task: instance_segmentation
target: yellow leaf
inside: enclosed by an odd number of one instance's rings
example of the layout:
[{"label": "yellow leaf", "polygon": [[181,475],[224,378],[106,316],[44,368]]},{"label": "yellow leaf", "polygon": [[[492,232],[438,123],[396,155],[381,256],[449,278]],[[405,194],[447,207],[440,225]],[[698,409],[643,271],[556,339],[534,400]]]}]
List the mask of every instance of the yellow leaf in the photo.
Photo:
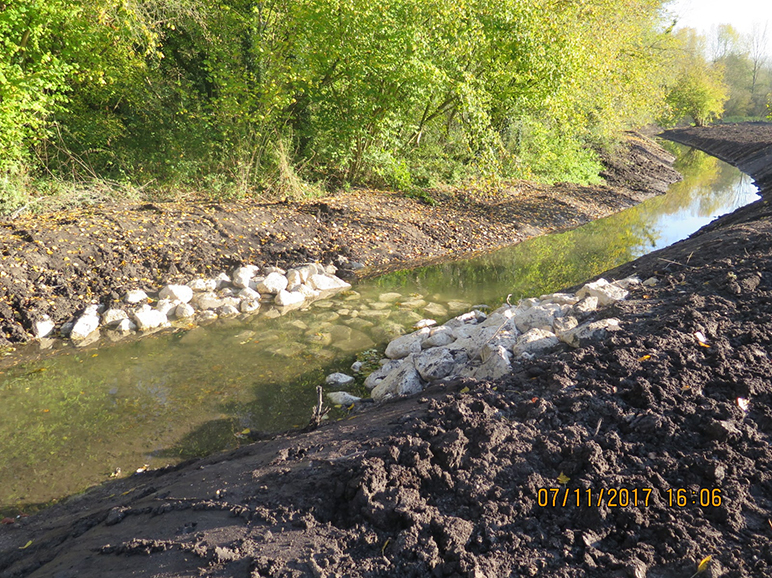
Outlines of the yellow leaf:
[{"label": "yellow leaf", "polygon": [[701,560],[698,566],[697,571],[689,578],[693,578],[698,575],[704,572],[708,567],[712,559],[712,556],[708,556]]},{"label": "yellow leaf", "polygon": [[562,472],[561,472],[557,479],[560,484],[567,484],[570,479],[569,477]]},{"label": "yellow leaf", "polygon": [[251,433],[251,429],[250,428],[246,428],[240,432],[243,435],[248,435]]},{"label": "yellow leaf", "polygon": [[469,388],[470,387],[465,387],[460,390],[460,393],[468,393],[470,391]]},{"label": "yellow leaf", "polygon": [[19,550],[23,550],[27,548],[33,544],[33,540],[29,540],[24,546],[19,548]]},{"label": "yellow leaf", "polygon": [[644,355],[638,359],[639,362],[651,359],[651,355]]}]

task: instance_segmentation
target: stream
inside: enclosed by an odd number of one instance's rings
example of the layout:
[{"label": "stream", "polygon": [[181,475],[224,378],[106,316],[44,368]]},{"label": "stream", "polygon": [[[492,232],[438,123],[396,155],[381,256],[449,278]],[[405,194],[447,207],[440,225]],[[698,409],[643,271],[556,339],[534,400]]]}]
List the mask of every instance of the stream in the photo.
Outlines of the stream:
[{"label": "stream", "polygon": [[[515,300],[556,291],[686,237],[715,218],[759,198],[749,177],[721,161],[688,147],[666,143],[667,148],[679,156],[675,167],[686,177],[666,193],[625,211],[566,233],[543,236],[480,257],[392,273],[360,282],[351,290],[278,318],[262,314],[247,322],[229,320],[185,331],[154,335],[132,342],[88,350],[66,348],[56,355],[38,358],[32,350],[17,365],[0,373],[0,512],[4,515],[51,502],[117,475],[127,475],[144,466],[155,468],[236,446],[243,429],[273,432],[306,425],[315,401],[315,388],[332,371],[346,371],[358,353],[383,346],[391,339],[410,330],[413,324],[426,317],[442,322],[479,304],[497,307],[509,293]],[[333,417],[346,415],[342,408]]]}]

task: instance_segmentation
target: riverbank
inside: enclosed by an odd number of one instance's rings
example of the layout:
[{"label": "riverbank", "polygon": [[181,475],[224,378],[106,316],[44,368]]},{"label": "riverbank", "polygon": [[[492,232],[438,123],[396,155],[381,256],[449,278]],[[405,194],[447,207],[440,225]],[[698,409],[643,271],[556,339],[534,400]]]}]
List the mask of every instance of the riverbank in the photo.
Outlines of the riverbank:
[{"label": "riverbank", "polygon": [[[772,206],[764,199],[719,220],[688,239],[602,275],[607,278],[657,278],[656,286],[631,287],[631,296],[605,310],[622,327],[599,343],[519,362],[511,374],[496,382],[461,380],[432,386],[418,397],[403,399],[306,434],[283,435],[209,458],[116,481],[70,499],[43,512],[0,527],[0,573],[4,576],[242,575],[261,576],[536,576],[692,576],[706,557],[704,576],[751,577],[772,573],[772,555],[768,547],[772,531],[772,363]],[[720,127],[708,129],[715,142],[721,141]],[[741,151],[730,161],[743,162]]]},{"label": "riverbank", "polygon": [[104,206],[0,221],[0,347],[7,349],[34,338],[34,324],[48,315],[57,330],[75,320],[92,304],[101,304],[105,310],[121,305],[126,292],[139,288],[154,298],[164,285],[232,272],[241,265],[292,267],[312,260],[341,267],[340,275],[371,275],[381,271],[490,250],[549,232],[568,229],[621,210],[662,192],[680,176],[671,168],[672,157],[652,141],[631,133],[625,146],[606,161],[608,186],[585,187],[563,184],[551,187],[522,182],[497,190],[431,191],[437,202],[434,206],[401,194],[378,191],[353,191],[328,198],[303,202],[241,203],[214,205],[149,204]]}]

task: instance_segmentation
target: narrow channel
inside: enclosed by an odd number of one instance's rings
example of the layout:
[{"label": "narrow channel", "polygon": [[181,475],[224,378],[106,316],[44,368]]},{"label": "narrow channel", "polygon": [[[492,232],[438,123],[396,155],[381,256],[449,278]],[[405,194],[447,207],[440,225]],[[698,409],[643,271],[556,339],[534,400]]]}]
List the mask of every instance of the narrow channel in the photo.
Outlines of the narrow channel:
[{"label": "narrow channel", "polygon": [[393,273],[359,283],[353,290],[276,319],[261,315],[247,323],[232,321],[94,350],[65,349],[61,354],[41,360],[27,360],[0,375],[0,513],[33,507],[85,489],[114,475],[125,475],[145,466],[158,467],[238,445],[241,430],[278,431],[306,424],[314,401],[314,390],[327,373],[349,367],[356,353],[381,346],[426,316],[441,322],[480,303],[495,307],[510,293],[515,300],[559,290],[686,237],[715,218],[759,198],[749,176],[697,150],[669,143],[665,146],[679,156],[675,166],[685,177],[664,195],[617,214],[566,233],[544,236],[480,257]]}]

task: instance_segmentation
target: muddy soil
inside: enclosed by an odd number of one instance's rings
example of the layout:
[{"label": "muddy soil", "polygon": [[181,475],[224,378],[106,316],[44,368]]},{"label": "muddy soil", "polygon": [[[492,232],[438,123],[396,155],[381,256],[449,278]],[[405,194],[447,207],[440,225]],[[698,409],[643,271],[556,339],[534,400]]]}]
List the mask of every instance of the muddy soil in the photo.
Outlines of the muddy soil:
[{"label": "muddy soil", "polygon": [[608,186],[585,187],[563,184],[552,187],[521,182],[496,190],[429,191],[435,206],[397,193],[359,190],[304,202],[246,202],[223,204],[118,204],[0,221],[0,348],[30,340],[33,321],[47,313],[59,326],[81,312],[90,303],[100,302],[109,305],[120,300],[128,289],[140,288],[153,295],[164,284],[225,272],[243,264],[290,266],[309,261],[332,262],[339,266],[341,256],[366,265],[365,275],[433,260],[459,257],[512,244],[540,234],[571,228],[628,207],[663,191],[680,176],[671,168],[672,157],[653,142],[631,132],[625,146],[606,159]]},{"label": "muddy soil", "polygon": [[[672,578],[772,576],[772,217],[772,206],[766,198],[717,221],[686,240],[607,273],[605,277],[656,277],[656,286],[635,288],[628,299],[598,314],[620,318],[622,330],[595,344],[521,363],[511,375],[491,384],[467,381],[439,384],[418,397],[397,401],[304,434],[281,435],[227,453],[106,484],[32,516],[9,520],[0,529],[0,576],[138,576],[353,577],[395,576]],[[715,146],[723,144],[721,126],[698,132]]]}]

